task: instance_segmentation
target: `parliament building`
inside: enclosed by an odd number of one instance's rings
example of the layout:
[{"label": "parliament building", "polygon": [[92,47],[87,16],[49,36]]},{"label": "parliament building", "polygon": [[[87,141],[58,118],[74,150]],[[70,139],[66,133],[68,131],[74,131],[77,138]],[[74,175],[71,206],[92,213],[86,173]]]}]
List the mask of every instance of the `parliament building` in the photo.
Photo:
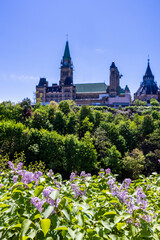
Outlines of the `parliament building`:
[{"label": "parliament building", "polygon": [[120,87],[120,80],[121,76],[114,62],[113,61],[110,67],[110,85],[107,86],[104,82],[100,83],[92,83],[74,84],[73,79],[73,65],[69,49],[69,44],[67,40],[64,53],[61,63],[60,72],[60,79],[59,84],[53,82],[52,86],[48,86],[48,81],[44,78],[40,78],[39,83],[36,87],[36,101],[42,103],[43,105],[48,104],[52,101],[56,101],[58,103],[63,100],[74,100],[77,105],[97,105],[117,107],[120,106],[129,106],[131,103],[131,98],[130,91],[127,85],[124,89]]}]

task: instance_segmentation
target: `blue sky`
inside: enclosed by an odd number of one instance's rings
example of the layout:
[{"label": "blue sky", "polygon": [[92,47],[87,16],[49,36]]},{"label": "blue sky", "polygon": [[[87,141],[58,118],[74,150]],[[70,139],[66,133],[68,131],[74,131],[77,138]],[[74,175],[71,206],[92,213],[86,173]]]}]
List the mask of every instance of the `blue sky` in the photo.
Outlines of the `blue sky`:
[{"label": "blue sky", "polygon": [[160,80],[160,0],[58,0],[0,0],[0,81],[1,85],[0,90],[0,101],[5,101],[10,100],[14,102],[22,101],[27,96],[33,101],[33,93],[40,77],[46,77],[50,85],[55,82],[58,83],[60,75],[60,62],[63,56],[66,39],[66,33],[68,36],[70,51],[74,66],[74,83],[101,82],[105,82],[109,85],[109,68],[113,60],[123,76],[120,83],[122,87],[128,85],[132,94],[137,90],[141,82],[147,66],[147,59],[149,54],[151,68],[159,87]]}]

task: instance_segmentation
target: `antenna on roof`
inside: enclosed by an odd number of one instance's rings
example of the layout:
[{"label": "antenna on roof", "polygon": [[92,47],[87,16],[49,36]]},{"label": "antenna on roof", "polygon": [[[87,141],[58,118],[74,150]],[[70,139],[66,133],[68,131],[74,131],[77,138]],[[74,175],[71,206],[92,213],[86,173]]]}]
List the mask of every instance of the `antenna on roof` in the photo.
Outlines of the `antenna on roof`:
[{"label": "antenna on roof", "polygon": [[148,53],[148,65],[150,61],[149,55]]}]

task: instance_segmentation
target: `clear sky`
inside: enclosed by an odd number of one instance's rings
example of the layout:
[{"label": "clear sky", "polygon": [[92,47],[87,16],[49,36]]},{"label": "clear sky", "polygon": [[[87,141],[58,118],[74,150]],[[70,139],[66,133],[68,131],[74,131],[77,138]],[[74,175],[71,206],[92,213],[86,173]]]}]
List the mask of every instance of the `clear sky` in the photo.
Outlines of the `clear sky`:
[{"label": "clear sky", "polygon": [[150,57],[150,64],[151,68],[159,87],[160,83],[160,0],[0,0],[0,101],[5,101],[10,100],[14,102],[20,101],[28,96],[33,102],[33,93],[40,77],[46,77],[50,84],[59,82],[60,74],[60,64],[64,51],[66,39],[66,34],[68,34],[69,46],[72,59],[74,66],[74,83],[101,82],[105,82],[109,85],[109,69],[113,60],[123,76],[120,83],[123,88],[127,84],[131,91],[132,95],[138,88],[146,70],[148,53]]}]

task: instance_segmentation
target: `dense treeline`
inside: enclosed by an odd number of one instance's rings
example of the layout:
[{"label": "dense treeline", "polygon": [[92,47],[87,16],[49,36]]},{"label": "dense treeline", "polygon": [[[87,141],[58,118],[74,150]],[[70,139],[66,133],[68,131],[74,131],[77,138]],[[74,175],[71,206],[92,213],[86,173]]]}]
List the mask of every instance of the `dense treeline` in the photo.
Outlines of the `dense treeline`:
[{"label": "dense treeline", "polygon": [[88,172],[96,172],[98,169],[110,167],[114,173],[118,173],[121,178],[128,177],[137,178],[140,173],[147,175],[154,171],[159,171],[158,159],[160,159],[160,108],[155,100],[151,107],[143,106],[133,106],[122,109],[114,109],[106,107],[97,107],[83,106],[79,107],[72,101],[62,101],[58,106],[55,102],[51,102],[50,105],[44,106],[37,103],[33,108],[29,99],[24,99],[22,103],[16,104],[9,102],[4,102],[0,104],[0,140],[1,156],[8,154],[12,161],[15,153],[19,153],[23,151],[26,157],[27,164],[40,160],[44,162],[48,168],[52,168],[56,172],[60,172],[64,177],[68,177],[71,171],[75,171],[79,172],[85,170]]}]

